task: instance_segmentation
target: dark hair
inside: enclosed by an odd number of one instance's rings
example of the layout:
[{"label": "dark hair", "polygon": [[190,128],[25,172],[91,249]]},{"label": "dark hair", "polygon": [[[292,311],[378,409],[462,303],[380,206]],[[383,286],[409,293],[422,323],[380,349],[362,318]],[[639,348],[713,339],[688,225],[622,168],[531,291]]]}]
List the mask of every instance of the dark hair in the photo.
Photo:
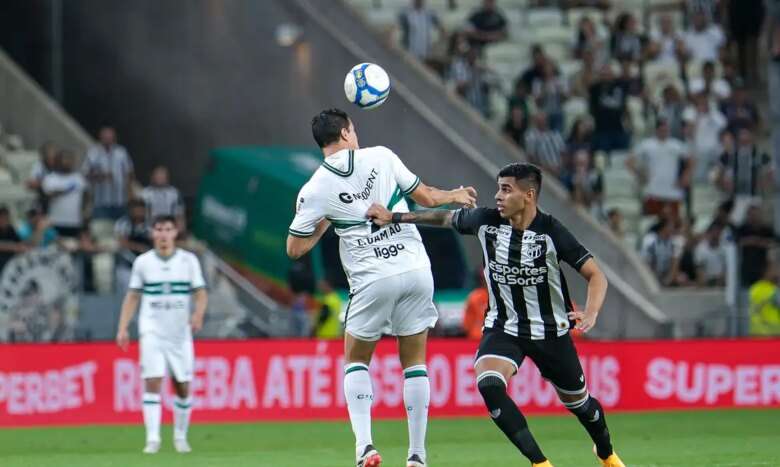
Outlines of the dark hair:
[{"label": "dark hair", "polygon": [[10,211],[8,207],[6,206],[0,206],[0,216],[10,216]]},{"label": "dark hair", "polygon": [[313,118],[311,124],[313,137],[320,148],[336,142],[341,138],[341,130],[349,128],[350,120],[346,112],[336,108],[332,108],[321,112]]},{"label": "dark hair", "polygon": [[157,215],[159,216],[155,216],[152,222],[152,226],[153,228],[160,224],[168,223],[169,222],[173,224],[175,226],[177,225],[176,220],[176,218],[172,215]]},{"label": "dark hair", "polygon": [[537,199],[541,189],[542,181],[542,171],[536,166],[529,163],[513,163],[502,168],[498,174],[498,178],[503,177],[514,177],[517,182],[524,181],[530,183],[536,191]]},{"label": "dark hair", "polygon": [[146,204],[143,199],[136,198],[132,199],[128,202],[128,208],[131,209],[139,207],[145,208]]}]

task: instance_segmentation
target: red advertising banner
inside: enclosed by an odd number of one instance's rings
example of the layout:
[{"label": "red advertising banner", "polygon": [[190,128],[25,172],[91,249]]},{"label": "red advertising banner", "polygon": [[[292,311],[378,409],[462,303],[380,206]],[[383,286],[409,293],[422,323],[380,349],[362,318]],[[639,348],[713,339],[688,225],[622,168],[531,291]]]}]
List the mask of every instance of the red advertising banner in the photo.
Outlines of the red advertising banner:
[{"label": "red advertising banner", "polygon": [[[780,340],[710,340],[706,341],[582,342],[577,343],[590,391],[610,410],[640,410],[727,407],[780,407]],[[346,418],[346,411],[342,388],[343,344],[338,341],[196,341],[195,379],[192,384],[196,421],[237,421]],[[142,383],[137,362],[137,345],[125,354],[111,344],[0,344],[0,426],[134,422],[140,419]],[[463,340],[432,340],[429,345],[428,371],[431,384],[431,416],[481,415],[485,412],[474,382],[473,358],[477,343]],[[393,341],[381,341],[371,367],[375,395],[374,414],[378,417],[403,417],[402,373]],[[542,379],[531,362],[526,361],[510,383],[510,393],[526,413],[551,413],[564,411],[552,387]],[[173,397],[168,389],[163,402],[169,408]]]}]

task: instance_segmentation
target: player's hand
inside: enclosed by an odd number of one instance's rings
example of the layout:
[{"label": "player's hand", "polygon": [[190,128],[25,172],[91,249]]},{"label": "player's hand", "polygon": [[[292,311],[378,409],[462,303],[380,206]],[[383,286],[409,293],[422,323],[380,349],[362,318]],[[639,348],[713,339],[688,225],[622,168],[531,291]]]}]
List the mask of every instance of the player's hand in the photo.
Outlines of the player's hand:
[{"label": "player's hand", "polygon": [[120,349],[125,352],[128,350],[129,342],[129,335],[126,329],[122,329],[118,331],[116,338],[116,342]]},{"label": "player's hand", "polygon": [[204,318],[203,314],[196,313],[191,316],[190,322],[191,328],[193,334],[198,333],[202,329],[203,325]]},{"label": "player's hand", "polygon": [[584,333],[586,333],[594,327],[598,316],[598,312],[593,312],[573,311],[568,313],[569,320],[573,320],[576,322],[575,329],[582,331]]},{"label": "player's hand", "polygon": [[392,212],[383,206],[375,203],[370,206],[365,215],[366,218],[371,220],[374,224],[381,227],[390,224],[392,221]]},{"label": "player's hand", "polygon": [[471,208],[476,207],[477,192],[476,189],[470,186],[466,187],[461,186],[459,189],[453,190],[455,197],[455,203],[462,205],[467,208]]}]

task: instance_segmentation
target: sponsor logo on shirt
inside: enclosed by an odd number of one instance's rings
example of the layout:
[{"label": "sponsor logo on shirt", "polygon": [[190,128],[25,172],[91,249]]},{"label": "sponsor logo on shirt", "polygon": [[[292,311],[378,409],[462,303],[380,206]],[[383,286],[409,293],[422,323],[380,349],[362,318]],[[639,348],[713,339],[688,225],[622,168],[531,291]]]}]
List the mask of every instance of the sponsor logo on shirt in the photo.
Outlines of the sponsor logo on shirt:
[{"label": "sponsor logo on shirt", "polygon": [[489,269],[491,273],[491,279],[498,284],[525,286],[533,286],[545,283],[547,279],[548,268],[545,266],[538,267],[530,266],[514,266],[506,264],[501,264],[494,261],[489,261]]},{"label": "sponsor logo on shirt", "polygon": [[370,197],[373,188],[375,184],[378,173],[376,169],[372,168],[368,178],[365,186],[362,191],[355,193],[351,193],[343,192],[338,195],[340,200],[345,204],[349,204],[356,200],[368,200]]}]

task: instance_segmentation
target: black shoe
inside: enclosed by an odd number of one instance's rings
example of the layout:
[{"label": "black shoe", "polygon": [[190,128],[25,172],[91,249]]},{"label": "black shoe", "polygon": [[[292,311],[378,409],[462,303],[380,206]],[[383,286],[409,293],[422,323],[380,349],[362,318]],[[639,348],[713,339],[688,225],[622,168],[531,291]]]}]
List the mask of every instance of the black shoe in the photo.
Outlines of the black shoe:
[{"label": "black shoe", "polygon": [[382,459],[377,450],[370,444],[365,447],[363,454],[360,457],[357,462],[357,467],[378,467],[381,465]]}]

